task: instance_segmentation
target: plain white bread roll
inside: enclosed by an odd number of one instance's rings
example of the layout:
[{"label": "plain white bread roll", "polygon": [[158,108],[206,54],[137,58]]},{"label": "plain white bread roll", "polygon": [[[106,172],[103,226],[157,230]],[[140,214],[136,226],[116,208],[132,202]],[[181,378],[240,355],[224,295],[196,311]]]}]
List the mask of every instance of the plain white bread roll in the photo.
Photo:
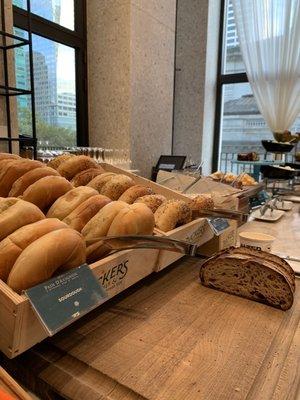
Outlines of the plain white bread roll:
[{"label": "plain white bread roll", "polygon": [[59,220],[54,218],[52,219],[44,219],[34,223],[26,225],[18,229],[12,233],[0,242],[0,279],[6,281],[11,270],[15,262],[21,253],[27,246],[40,237],[54,230],[67,228],[69,226]]},{"label": "plain white bread roll", "polygon": [[44,214],[42,213],[40,209],[33,204],[16,198],[6,198],[0,202],[0,240],[3,240],[7,236],[19,228],[25,225],[36,222],[45,218]]},{"label": "plain white bread roll", "polygon": [[149,187],[138,185],[134,185],[129,188],[120,196],[119,200],[127,203],[130,204],[134,203],[137,198],[144,196],[153,194],[153,190]]},{"label": "plain white bread roll", "polygon": [[66,217],[82,203],[89,198],[93,196],[98,195],[98,192],[94,189],[90,187],[84,186],[79,186],[69,191],[65,194],[57,199],[48,211],[47,213],[47,217],[57,218],[62,220]]},{"label": "plain white bread roll", "polygon": [[86,257],[86,250],[84,241],[80,233],[72,229],[67,228],[53,231],[41,237],[29,245],[20,255],[14,265],[9,275],[7,283],[15,292],[20,293],[24,290],[43,282],[52,277],[55,272],[62,272],[72,268],[77,267],[85,263]]},{"label": "plain white bread roll", "polygon": [[20,159],[20,156],[16,155],[17,154],[4,153],[0,153],[0,162],[1,160],[10,159]]},{"label": "plain white bread roll", "polygon": [[57,170],[60,174],[61,175],[67,179],[70,180],[81,171],[86,170],[91,168],[95,168],[99,167],[95,160],[87,156],[81,155],[79,156],[75,156],[70,158],[63,162],[58,166]]},{"label": "plain white bread roll", "polygon": [[144,204],[140,203],[137,203],[130,205],[126,208],[121,209],[112,222],[109,229],[107,234],[108,236],[121,235],[152,235],[155,224],[154,216],[151,210]]},{"label": "plain white bread roll", "polygon": [[83,234],[86,240],[101,237],[106,236],[111,224],[113,220],[120,210],[124,208],[128,208],[129,205],[127,203],[120,201],[114,201],[104,206],[85,226],[82,230],[82,234]]},{"label": "plain white bread roll", "polygon": [[72,184],[64,178],[60,176],[47,176],[40,179],[28,187],[23,194],[22,198],[38,206],[42,210],[46,211],[58,198],[62,196],[73,188]]},{"label": "plain white bread roll", "polygon": [[7,164],[0,170],[0,196],[6,197],[9,193],[14,182],[27,172],[31,170],[37,168],[42,167],[45,165],[39,161],[24,159],[17,159],[15,160],[2,160]]},{"label": "plain white bread roll", "polygon": [[112,177],[116,175],[115,173],[111,172],[106,172],[104,173],[93,178],[93,179],[86,185],[95,189],[100,193],[102,188]]}]

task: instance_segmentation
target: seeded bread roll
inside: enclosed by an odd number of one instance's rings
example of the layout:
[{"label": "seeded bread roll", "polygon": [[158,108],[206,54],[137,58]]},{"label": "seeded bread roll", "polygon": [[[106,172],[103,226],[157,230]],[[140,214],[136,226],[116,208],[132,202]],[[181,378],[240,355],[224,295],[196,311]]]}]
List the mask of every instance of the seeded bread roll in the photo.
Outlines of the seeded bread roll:
[{"label": "seeded bread roll", "polygon": [[37,222],[23,226],[12,233],[0,242],[0,279],[6,281],[11,270],[15,262],[21,253],[27,246],[40,237],[52,231],[59,229],[63,229],[69,227],[64,223],[56,219],[44,219]]},{"label": "seeded bread roll", "polygon": [[104,173],[92,179],[92,180],[86,185],[95,189],[100,193],[102,189],[102,188],[111,178],[117,174],[110,172],[106,173]]},{"label": "seeded bread roll", "polygon": [[61,176],[65,177],[66,179],[70,180],[81,171],[86,170],[92,168],[97,168],[98,164],[97,165],[96,161],[91,158],[90,157],[81,155],[82,156],[77,156],[70,158],[62,163],[61,163],[57,169]]},{"label": "seeded bread roll", "polygon": [[7,163],[6,167],[3,167],[0,173],[0,196],[6,197],[9,193],[14,182],[23,175],[27,172],[36,168],[42,167],[43,165],[41,162],[32,160],[23,159],[21,160],[15,160],[10,163],[8,159],[6,162]]},{"label": "seeded bread roll", "polygon": [[0,162],[1,160],[10,159],[20,159],[21,157],[19,155],[7,153],[0,153]]},{"label": "seeded bread roll", "polygon": [[27,188],[32,184],[42,178],[46,176],[59,176],[59,174],[55,169],[43,166],[44,167],[36,168],[27,172],[14,182],[10,191],[9,194],[10,197],[16,197],[22,195]]},{"label": "seeded bread roll", "polygon": [[102,194],[108,197],[113,200],[118,200],[123,193],[132,186],[134,186],[134,182],[131,178],[126,175],[120,174],[114,176],[102,187],[100,195],[101,194]]},{"label": "seeded bread roll", "polygon": [[139,185],[134,185],[128,189],[120,196],[119,200],[127,203],[130,204],[134,203],[136,199],[142,196],[149,195],[153,194],[153,190],[149,187],[147,187]]},{"label": "seeded bread roll", "polygon": [[73,187],[83,186],[87,185],[93,178],[104,173],[104,170],[100,167],[96,168],[90,168],[86,170],[79,172],[71,181],[71,183],[75,186]]},{"label": "seeded bread roll", "polygon": [[212,209],[214,208],[214,203],[212,198],[210,194],[201,194],[194,197],[193,197],[189,204],[189,205],[193,211],[198,211]]},{"label": "seeded bread roll", "polygon": [[64,162],[71,158],[71,157],[75,157],[75,155],[67,153],[60,155],[54,158],[48,162],[47,166],[53,168],[57,170],[60,165]]},{"label": "seeded bread roll", "polygon": [[62,220],[70,214],[76,208],[83,202],[89,198],[98,194],[96,190],[92,188],[84,186],[79,186],[81,187],[74,188],[63,195],[56,200],[50,208],[47,213],[47,217],[57,218]]},{"label": "seeded bread roll", "polygon": [[84,241],[81,235],[77,231],[67,228],[50,232],[37,239],[23,250],[14,265],[9,275],[7,283],[15,292],[19,293],[52,277],[55,272],[62,272],[81,265],[86,262],[86,250]]},{"label": "seeded bread roll", "polygon": [[154,214],[161,204],[167,200],[163,195],[155,194],[149,194],[151,195],[146,195],[138,198],[135,202],[136,203],[142,203],[146,205],[151,209]]},{"label": "seeded bread roll", "polygon": [[108,236],[121,235],[151,235],[153,231],[155,225],[154,216],[151,210],[144,204],[135,203],[129,206],[120,210],[113,220],[111,224],[107,234]]},{"label": "seeded bread roll", "polygon": [[251,254],[247,254],[244,248],[231,248],[212,257],[203,263],[200,270],[200,275],[201,283],[206,286],[212,288],[260,302],[284,310],[289,309],[293,303],[293,296],[295,285],[295,277],[293,272],[289,271],[280,264],[282,260],[277,262],[266,253],[256,250],[251,250]]},{"label": "seeded bread roll", "polygon": [[107,197],[99,194],[89,198],[86,200],[76,208],[66,217],[62,220],[70,227],[80,232],[89,221],[107,204],[112,201]]},{"label": "seeded bread roll", "polygon": [[86,240],[92,239],[100,237],[106,236],[112,222],[117,214],[124,208],[128,208],[130,206],[126,203],[121,201],[115,201],[106,205],[86,224],[82,230],[82,233]]},{"label": "seeded bread roll", "polygon": [[60,197],[62,196],[73,188],[72,184],[64,178],[60,176],[47,176],[40,179],[28,187],[24,192],[22,198],[38,206],[42,210],[46,212],[51,205]]},{"label": "seeded bread roll", "polygon": [[36,222],[45,218],[44,214],[35,205],[25,201],[15,198],[6,198],[0,202],[0,240],[2,240],[10,234],[19,228],[23,226],[31,223]]},{"label": "seeded bread roll", "polygon": [[155,223],[156,227],[162,231],[166,232],[171,230],[178,226],[188,223],[192,220],[192,211],[188,204],[181,200],[168,200],[161,205],[154,214],[155,218]]}]

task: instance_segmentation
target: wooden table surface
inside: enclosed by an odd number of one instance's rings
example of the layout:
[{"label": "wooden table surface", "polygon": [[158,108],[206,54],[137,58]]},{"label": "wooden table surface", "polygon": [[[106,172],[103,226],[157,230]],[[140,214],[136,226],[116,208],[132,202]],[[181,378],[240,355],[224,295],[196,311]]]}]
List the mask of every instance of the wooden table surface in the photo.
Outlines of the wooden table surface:
[{"label": "wooden table surface", "polygon": [[[202,287],[198,280],[199,263],[186,257],[167,270],[147,278],[133,288],[94,311],[59,334],[13,360],[1,359],[7,369],[25,379],[30,388],[40,392],[41,398],[57,398],[57,393],[64,398],[85,400],[140,400],[144,399],[159,400],[281,400],[286,399],[295,400],[300,398],[300,281],[295,282],[297,287],[293,308],[286,312],[244,299]],[[252,222],[240,229],[266,229],[277,237],[274,250],[288,251],[290,255],[299,256],[299,214],[295,208],[293,213],[288,213],[277,225]],[[290,242],[284,246],[284,237]]]}]

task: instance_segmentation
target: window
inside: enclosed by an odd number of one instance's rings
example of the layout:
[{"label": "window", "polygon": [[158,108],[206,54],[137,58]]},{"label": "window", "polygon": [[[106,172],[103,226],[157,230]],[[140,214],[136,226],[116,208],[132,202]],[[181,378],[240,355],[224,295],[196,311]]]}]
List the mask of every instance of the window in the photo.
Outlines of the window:
[{"label": "window", "polygon": [[[217,97],[215,127],[215,141],[214,146],[213,169],[230,170],[236,172],[234,164],[231,164],[230,160],[235,159],[238,152],[249,152],[254,151],[260,154],[264,154],[264,150],[261,144],[261,140],[266,139],[272,139],[272,135],[265,121],[259,111],[249,83],[247,77],[239,45],[238,37],[233,14],[233,8],[231,0],[223,0],[221,10],[219,63],[217,85]],[[294,124],[293,130],[300,131],[300,116]]]},{"label": "window", "polygon": [[[14,28],[15,34],[27,39],[31,37],[32,45],[33,78],[34,86],[35,126],[38,143],[42,144],[46,143],[50,146],[83,146],[88,145],[87,129],[86,74],[85,54],[86,50],[85,15],[85,0],[30,0],[13,0],[14,8]],[[15,63],[16,81],[19,87],[30,90],[30,67],[29,46],[15,48]],[[28,136],[32,136],[32,112],[31,95],[18,96],[18,119],[19,133]],[[30,8],[31,22],[31,35],[29,35],[27,23],[28,3]],[[63,107],[64,112],[60,112]]]}]

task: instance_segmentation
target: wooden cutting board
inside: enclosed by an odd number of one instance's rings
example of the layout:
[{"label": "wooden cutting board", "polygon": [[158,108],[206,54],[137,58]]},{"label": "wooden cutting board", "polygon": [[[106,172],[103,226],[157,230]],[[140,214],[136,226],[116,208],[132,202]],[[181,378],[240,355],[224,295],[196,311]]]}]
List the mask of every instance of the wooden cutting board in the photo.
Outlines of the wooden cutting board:
[{"label": "wooden cutting board", "polygon": [[108,305],[104,311],[97,310],[57,336],[12,361],[30,370],[62,396],[75,399],[139,400],[143,399],[160,400],[280,400],[284,399],[295,400],[299,398],[299,386],[300,332],[299,328],[300,310],[299,282],[297,282],[296,298],[292,309],[285,312],[261,304],[203,287],[199,284],[198,275],[199,266],[191,258],[179,262],[172,268],[146,280],[131,294]]}]

